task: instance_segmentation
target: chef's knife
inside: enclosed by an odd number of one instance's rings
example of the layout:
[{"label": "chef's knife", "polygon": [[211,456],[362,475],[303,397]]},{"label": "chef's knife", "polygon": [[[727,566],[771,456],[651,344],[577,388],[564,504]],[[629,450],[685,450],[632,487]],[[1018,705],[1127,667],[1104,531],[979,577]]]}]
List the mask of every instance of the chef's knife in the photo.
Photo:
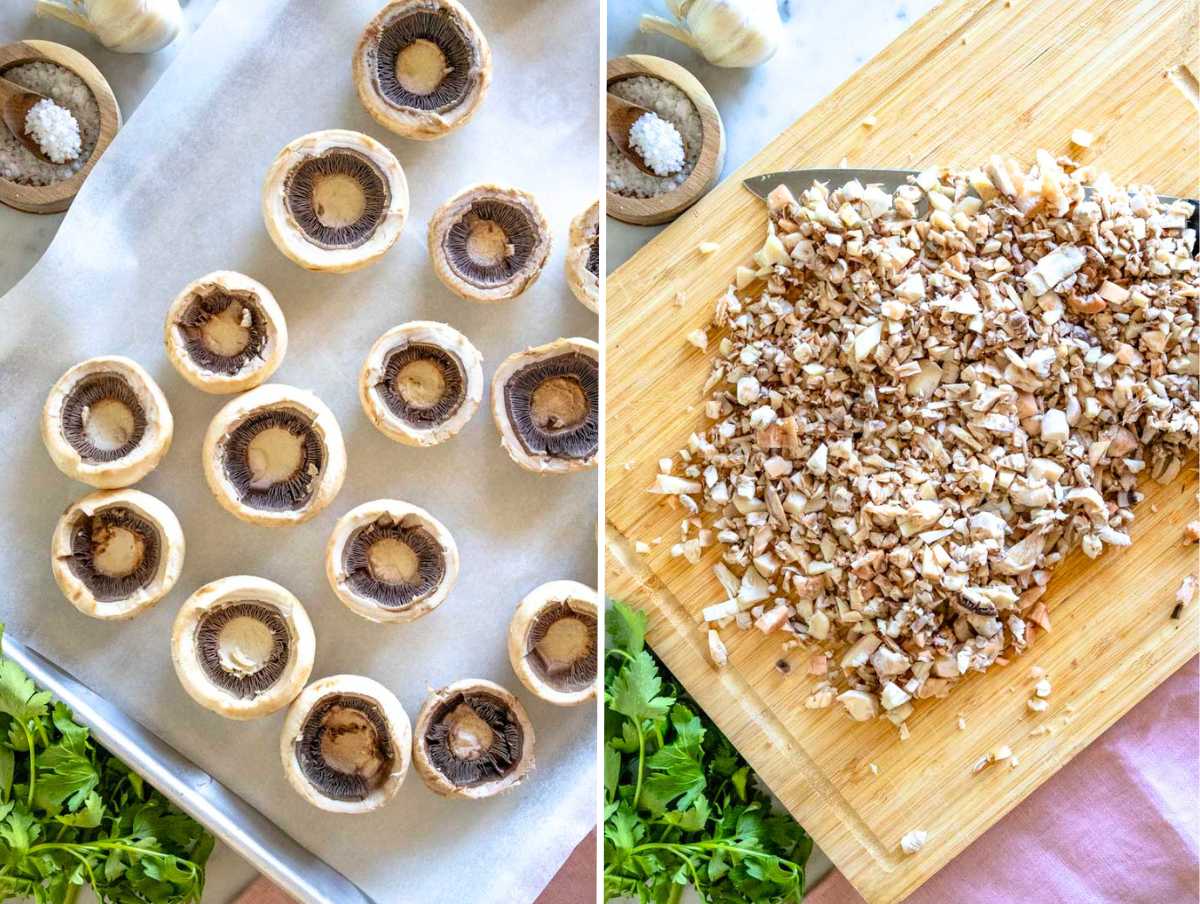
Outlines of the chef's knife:
[{"label": "chef's knife", "polygon": [[[876,184],[889,193],[908,183],[909,177],[919,175],[916,170],[848,168],[816,168],[774,172],[752,177],[743,181],[743,185],[756,196],[764,200],[772,189],[783,184],[797,197],[812,186],[813,182],[822,182],[834,189],[852,180],[858,180],[862,185]],[[1188,227],[1200,236],[1200,202],[1193,199],[1186,199],[1192,206],[1192,212],[1188,220]],[[1159,196],[1163,203],[1169,205],[1179,199],[1174,197]]]},{"label": "chef's knife", "polygon": [[3,637],[3,653],[22,667],[39,687],[50,691],[72,709],[77,719],[88,726],[96,740],[180,808],[229,845],[283,890],[305,904],[375,904],[374,900],[336,870],[299,845],[271,821],[139,723],[28,646],[6,633]]}]

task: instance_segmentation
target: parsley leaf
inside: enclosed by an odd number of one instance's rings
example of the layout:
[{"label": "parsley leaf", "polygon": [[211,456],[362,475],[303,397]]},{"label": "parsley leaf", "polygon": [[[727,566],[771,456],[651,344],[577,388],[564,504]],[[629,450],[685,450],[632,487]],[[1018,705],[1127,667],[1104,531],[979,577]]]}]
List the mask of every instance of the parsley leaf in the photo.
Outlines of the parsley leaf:
[{"label": "parsley leaf", "polygon": [[0,901],[29,897],[41,904],[72,904],[86,884],[104,904],[197,904],[204,889],[204,865],[214,845],[213,837],[109,753],[92,742],[87,728],[77,723],[68,707],[37,687],[17,664],[0,656]]},{"label": "parsley leaf", "polygon": [[805,865],[812,848],[811,838],[790,816],[772,813],[770,796],[753,782],[753,773],[730,743],[669,676],[645,645],[646,615],[615,601],[607,614],[608,636],[605,661],[605,738],[604,881],[605,897],[633,897],[643,904],[677,904],[684,887],[692,884],[703,904],[797,904],[804,899]]}]

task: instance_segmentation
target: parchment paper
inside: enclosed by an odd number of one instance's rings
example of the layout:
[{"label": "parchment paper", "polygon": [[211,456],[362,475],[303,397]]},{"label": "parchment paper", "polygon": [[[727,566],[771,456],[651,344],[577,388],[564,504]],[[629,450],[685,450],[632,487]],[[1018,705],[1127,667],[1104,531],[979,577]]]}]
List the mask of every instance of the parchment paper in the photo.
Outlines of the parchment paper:
[{"label": "parchment paper", "polygon": [[[484,355],[486,378],[508,352],[563,336],[597,334],[596,318],[571,297],[561,273],[569,219],[593,200],[599,183],[597,14],[593,0],[476,0],[470,4],[492,45],[495,79],[484,105],[469,126],[435,143],[406,142],[376,126],[359,104],[350,75],[351,48],[378,4],[375,0],[222,0],[131,118],[85,186],[44,260],[0,302],[0,614],[9,629],[113,700],[239,793],[382,902],[530,902],[593,822],[595,710],[544,705],[520,686],[506,661],[505,632],[517,599],[540,582],[561,577],[596,583],[596,470],[543,479],[517,468],[503,451],[486,407],[452,441],[428,450],[391,443],[368,423],[356,400],[356,374],[372,341],[386,329],[406,319],[442,319],[468,335]],[[183,693],[169,662],[169,630],[186,595],[207,581],[238,572],[261,575],[288,586],[307,605],[319,644],[313,677],[355,671],[385,682],[414,717],[429,688],[463,677],[488,677],[512,689],[526,705],[537,733],[537,770],[513,795],[476,804],[436,798],[412,772],[392,805],[366,816],[334,817],[306,805],[284,780],[277,749],[282,712],[247,724],[228,721],[197,706]],[[290,334],[288,355],[273,380],[312,389],[334,410],[345,436],[349,462],[346,484],[332,505],[307,525],[281,531],[244,524],[221,510],[203,483],[200,456],[203,431],[226,399],[194,391],[173,371],[162,349],[163,316],[172,297],[187,281],[219,267],[244,271],[270,286],[284,309]],[[183,524],[189,548],[182,576],[171,596],[132,622],[108,624],[81,616],[62,598],[49,575],[48,542],[59,512],[90,489],[57,472],[37,434],[40,407],[52,382],[74,362],[105,352],[128,354],[147,367],[167,393],[176,421],[172,451],[139,487],[169,503]],[[307,273],[283,258],[267,237],[258,207],[262,178],[279,148],[302,133],[331,126],[362,130],[394,149],[408,176],[413,210],[399,243],[374,267],[343,276]],[[425,506],[447,524],[459,544],[463,566],[454,592],[436,612],[410,625],[377,626],[354,616],[335,599],[322,573],[323,548],[336,517],[356,504],[387,495]],[[467,184],[490,179],[533,191],[554,229],[554,251],[538,284],[514,302],[486,307],[457,299],[439,284],[428,265],[424,229],[435,206]]]}]

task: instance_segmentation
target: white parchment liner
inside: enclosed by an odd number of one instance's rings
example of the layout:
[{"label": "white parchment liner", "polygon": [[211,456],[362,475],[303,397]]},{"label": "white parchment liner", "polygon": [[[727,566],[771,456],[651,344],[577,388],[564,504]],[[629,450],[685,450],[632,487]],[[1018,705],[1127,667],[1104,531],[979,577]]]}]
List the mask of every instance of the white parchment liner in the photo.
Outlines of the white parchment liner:
[{"label": "white parchment liner", "polygon": [[[53,245],[38,266],[0,302],[0,616],[13,632],[105,695],[200,764],[382,902],[531,902],[594,821],[594,709],[556,709],[527,693],[510,671],[505,649],[505,628],[520,597],[545,580],[567,578],[596,583],[596,471],[541,479],[512,465],[484,408],[454,440],[428,450],[391,443],[370,425],[359,406],[355,377],[375,337],[405,319],[443,320],[466,334],[484,355],[485,378],[511,351],[572,335],[597,336],[596,318],[571,298],[561,263],[570,218],[593,201],[599,181],[597,11],[593,0],[478,0],[468,3],[492,45],[496,77],[480,112],[466,128],[436,142],[406,142],[378,127],[359,105],[350,76],[353,43],[379,4],[373,0],[221,0],[126,125],[78,197]],[[286,784],[276,753],[282,713],[250,723],[231,723],[193,704],[178,684],[168,659],[171,622],[182,600],[201,584],[236,572],[260,575],[285,585],[304,602],[318,635],[314,677],[359,672],[387,684],[414,717],[429,688],[469,676],[497,680],[523,699],[537,732],[537,771],[510,796],[478,803],[442,800],[411,775],[393,804],[369,816],[335,817],[309,808]],[[225,400],[192,389],[172,370],[162,349],[162,319],[172,298],[189,280],[222,267],[246,272],[273,290],[287,318],[291,347],[274,380],[313,390],[333,409],[345,434],[349,463],[345,487],[330,507],[305,526],[275,530],[244,524],[221,510],[204,485],[199,458],[204,429]],[[70,364],[97,354],[129,354],[162,385],[176,418],[175,442],[163,464],[138,486],[172,506],[188,538],[187,560],[177,588],[153,610],[128,623],[107,624],[81,616],[56,591],[47,560],[53,523],[70,502],[89,491],[55,470],[38,437],[38,410],[51,384]],[[405,166],[412,198],[411,218],[396,246],[376,266],[343,276],[307,273],[280,256],[263,229],[258,199],[264,174],[278,150],[301,133],[332,127],[358,129],[386,143]],[[339,603],[324,579],[321,551],[338,515],[378,496],[404,498],[430,510],[452,530],[463,556],[459,582],[443,607],[411,625],[377,626],[354,616]],[[539,283],[514,302],[486,307],[459,300],[440,285],[426,260],[425,226],[435,207],[464,186],[481,180],[513,184],[536,195],[554,229],[554,252]]]}]

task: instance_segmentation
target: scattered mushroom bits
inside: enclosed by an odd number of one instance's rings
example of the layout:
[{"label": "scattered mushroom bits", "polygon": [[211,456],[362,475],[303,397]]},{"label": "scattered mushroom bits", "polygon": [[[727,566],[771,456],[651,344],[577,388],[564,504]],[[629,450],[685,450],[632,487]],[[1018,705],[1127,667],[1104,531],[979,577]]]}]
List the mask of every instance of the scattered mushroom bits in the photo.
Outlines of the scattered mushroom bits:
[{"label": "scattered mushroom bits", "polygon": [[469,12],[455,0],[394,0],[377,13],[363,32],[354,54],[353,75],[359,96],[366,110],[384,127],[407,138],[433,140],[465,124],[474,115],[486,93],[491,80],[491,56],[487,41]]},{"label": "scattered mushroom bits", "polygon": [[443,602],[457,580],[459,559],[456,543],[445,526],[424,509],[400,500],[381,499],[358,506],[341,517],[335,526],[326,549],[326,575],[337,597],[356,614],[374,622],[408,622],[427,614]]},{"label": "scattered mushroom bits", "polygon": [[435,273],[450,290],[470,301],[489,303],[509,300],[521,294],[538,279],[550,251],[551,239],[546,220],[534,197],[522,191],[490,184],[482,184],[467,188],[441,206],[431,220],[428,233],[428,246]]},{"label": "scattered mushroom bits", "polygon": [[256,280],[235,271],[216,271],[189,283],[174,300],[167,314],[164,339],[168,357],[175,368],[192,386],[209,393],[224,394],[246,391],[262,383],[274,373],[284,357],[288,338],[284,316],[270,291]]},{"label": "scattered mushroom bits", "polygon": [[599,434],[599,349],[594,341],[576,337],[557,341],[511,355],[499,366],[492,380],[492,401],[493,417],[502,437],[502,444],[514,462],[529,470],[540,473],[563,473],[595,466]]},{"label": "scattered mushroom bits", "polygon": [[267,231],[282,254],[306,269],[342,273],[362,268],[378,259],[396,242],[403,228],[409,208],[408,186],[402,166],[385,146],[361,133],[338,129],[313,132],[292,142],[279,153],[267,174],[263,195],[263,213]]},{"label": "scattered mushroom bits", "polygon": [[397,326],[383,334],[371,348],[360,375],[359,394],[363,409],[372,423],[389,438],[408,445],[427,446],[441,443],[457,433],[477,411],[483,392],[482,357],[467,337],[445,324],[429,321],[414,321]]},{"label": "scattered mushroom bits", "polygon": [[281,755],[286,776],[295,790],[307,801],[320,809],[340,813],[364,813],[381,808],[395,796],[407,773],[413,737],[409,717],[393,693],[373,679],[351,675],[337,675],[318,680],[306,688],[289,708],[281,738]]},{"label": "scattered mushroom bits", "polygon": [[65,596],[82,614],[105,620],[127,620],[150,608],[170,592],[179,577],[185,554],[185,541],[178,519],[167,505],[149,494],[133,489],[95,491],[72,504],[59,519],[52,540],[51,560],[53,576]]},{"label": "scattered mushroom bits", "polygon": [[229,719],[243,720],[256,718],[279,710],[295,699],[312,671],[316,638],[307,612],[295,596],[274,581],[245,575],[228,577],[206,584],[189,597],[175,618],[171,643],[172,660],[178,677],[186,692],[200,705]]},{"label": "scattered mushroom bits", "polygon": [[173,434],[173,419],[165,396],[147,371],[131,359],[120,356],[103,356],[86,360],[70,368],[52,387],[43,409],[41,425],[42,438],[55,465],[68,476],[98,488],[117,488],[132,485],[154,469],[167,453]]},{"label": "scattered mushroom bits", "polygon": [[243,521],[272,526],[289,525],[308,521],[327,505],[339,492],[345,475],[346,457],[341,431],[330,409],[311,392],[280,384],[267,384],[237,397],[226,404],[213,419],[206,434],[203,453],[205,477],[219,504]]},{"label": "scattered mushroom bits", "polygon": [[594,312],[598,312],[599,268],[600,256],[599,204],[595,201],[590,207],[572,220],[566,260],[566,276],[568,285],[577,300]]},{"label": "scattered mushroom bits", "polygon": [[428,787],[440,796],[480,799],[508,791],[521,782],[534,767],[534,732],[523,706],[511,693],[495,683],[482,679],[464,679],[432,693],[419,711],[414,732],[413,758],[417,770]]},{"label": "scattered mushroom bits", "polygon": [[521,600],[510,624],[508,643],[509,658],[516,675],[529,690],[547,702],[562,706],[577,705],[595,697],[596,692],[597,662],[597,599],[595,590],[577,581],[561,580],[542,584]]}]

